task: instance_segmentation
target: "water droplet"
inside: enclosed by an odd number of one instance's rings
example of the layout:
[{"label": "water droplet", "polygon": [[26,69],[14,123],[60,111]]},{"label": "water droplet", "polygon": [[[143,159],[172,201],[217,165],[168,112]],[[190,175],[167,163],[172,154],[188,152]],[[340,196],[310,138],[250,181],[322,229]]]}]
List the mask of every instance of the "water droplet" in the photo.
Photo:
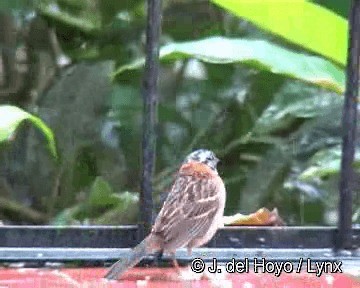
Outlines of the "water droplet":
[{"label": "water droplet", "polygon": [[334,277],[331,275],[325,275],[326,282],[327,282],[331,287],[334,281]]},{"label": "water droplet", "polygon": [[9,268],[21,268],[25,267],[25,263],[21,262],[17,262],[15,263],[11,263],[9,264]]},{"label": "water droplet", "polygon": [[255,288],[255,285],[253,283],[249,282],[244,282],[242,286],[242,288]]},{"label": "water droplet", "polygon": [[342,250],[337,251],[336,254],[337,255],[339,256],[350,257],[352,256],[352,252],[349,250],[342,249]]},{"label": "water droplet", "polygon": [[323,256],[328,258],[329,257],[333,257],[334,256],[333,253],[329,252],[325,252],[323,255]]},{"label": "water droplet", "polygon": [[356,257],[360,257],[360,248],[358,248],[353,251],[353,255]]},{"label": "water droplet", "polygon": [[265,243],[266,241],[267,240],[263,237],[258,237],[257,240],[259,243]]},{"label": "water droplet", "polygon": [[64,267],[64,263],[58,262],[45,262],[45,265],[43,266],[55,269],[58,268]]},{"label": "water droplet", "polygon": [[230,236],[229,239],[229,241],[233,243],[237,243],[237,244],[241,242],[239,238],[234,237]]}]

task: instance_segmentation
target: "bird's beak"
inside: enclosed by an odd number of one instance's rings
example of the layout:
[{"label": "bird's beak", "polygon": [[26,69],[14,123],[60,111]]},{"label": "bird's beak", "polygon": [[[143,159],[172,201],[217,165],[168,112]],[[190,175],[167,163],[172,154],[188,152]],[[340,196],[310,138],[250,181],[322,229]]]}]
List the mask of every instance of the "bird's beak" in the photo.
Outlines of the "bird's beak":
[{"label": "bird's beak", "polygon": [[220,161],[221,160],[217,158],[217,157],[215,157],[216,163],[217,165]]}]

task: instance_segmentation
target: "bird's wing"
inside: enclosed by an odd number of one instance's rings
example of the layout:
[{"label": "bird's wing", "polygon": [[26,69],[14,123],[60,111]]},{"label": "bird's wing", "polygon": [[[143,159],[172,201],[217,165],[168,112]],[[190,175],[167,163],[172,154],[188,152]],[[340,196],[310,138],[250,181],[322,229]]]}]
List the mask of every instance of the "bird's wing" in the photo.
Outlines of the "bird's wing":
[{"label": "bird's wing", "polygon": [[154,224],[153,231],[157,234],[161,234],[164,240],[164,245],[171,249],[175,249],[186,246],[187,243],[194,239],[202,236],[206,234],[214,220],[214,217],[220,208],[219,193],[219,184],[223,185],[219,177],[203,178],[199,178],[189,175],[183,175],[175,180],[173,187],[166,200]]}]

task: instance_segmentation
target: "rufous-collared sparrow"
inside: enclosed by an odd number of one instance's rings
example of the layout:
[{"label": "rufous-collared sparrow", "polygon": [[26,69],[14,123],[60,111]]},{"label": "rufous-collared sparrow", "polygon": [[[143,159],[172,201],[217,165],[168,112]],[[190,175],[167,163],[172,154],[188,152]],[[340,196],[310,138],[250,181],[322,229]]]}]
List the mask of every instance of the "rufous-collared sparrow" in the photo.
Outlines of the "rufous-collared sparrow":
[{"label": "rufous-collared sparrow", "polygon": [[226,193],[224,184],[217,171],[217,165],[219,160],[211,150],[200,149],[193,152],[186,157],[179,170],[172,188],[165,201],[162,208],[155,221],[150,234],[139,244],[132,250],[129,256],[116,262],[104,277],[108,279],[117,279],[128,269],[134,266],[145,256],[159,251],[175,255],[176,249],[186,247],[190,255],[192,248],[201,246],[207,243],[214,235],[219,227],[223,227],[223,216],[226,197]]}]

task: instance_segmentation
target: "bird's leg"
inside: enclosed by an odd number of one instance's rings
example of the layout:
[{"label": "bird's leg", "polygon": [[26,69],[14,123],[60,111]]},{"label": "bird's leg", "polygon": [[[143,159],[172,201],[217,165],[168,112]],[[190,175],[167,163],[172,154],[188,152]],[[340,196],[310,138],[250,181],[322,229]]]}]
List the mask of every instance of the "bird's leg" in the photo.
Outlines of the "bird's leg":
[{"label": "bird's leg", "polygon": [[179,274],[180,271],[180,267],[177,261],[175,256],[175,252],[171,252],[170,254],[172,259],[172,263],[175,269]]},{"label": "bird's leg", "polygon": [[162,258],[163,254],[163,250],[161,250],[155,254],[153,263],[155,264],[153,265],[159,267],[160,266],[160,262]]}]

